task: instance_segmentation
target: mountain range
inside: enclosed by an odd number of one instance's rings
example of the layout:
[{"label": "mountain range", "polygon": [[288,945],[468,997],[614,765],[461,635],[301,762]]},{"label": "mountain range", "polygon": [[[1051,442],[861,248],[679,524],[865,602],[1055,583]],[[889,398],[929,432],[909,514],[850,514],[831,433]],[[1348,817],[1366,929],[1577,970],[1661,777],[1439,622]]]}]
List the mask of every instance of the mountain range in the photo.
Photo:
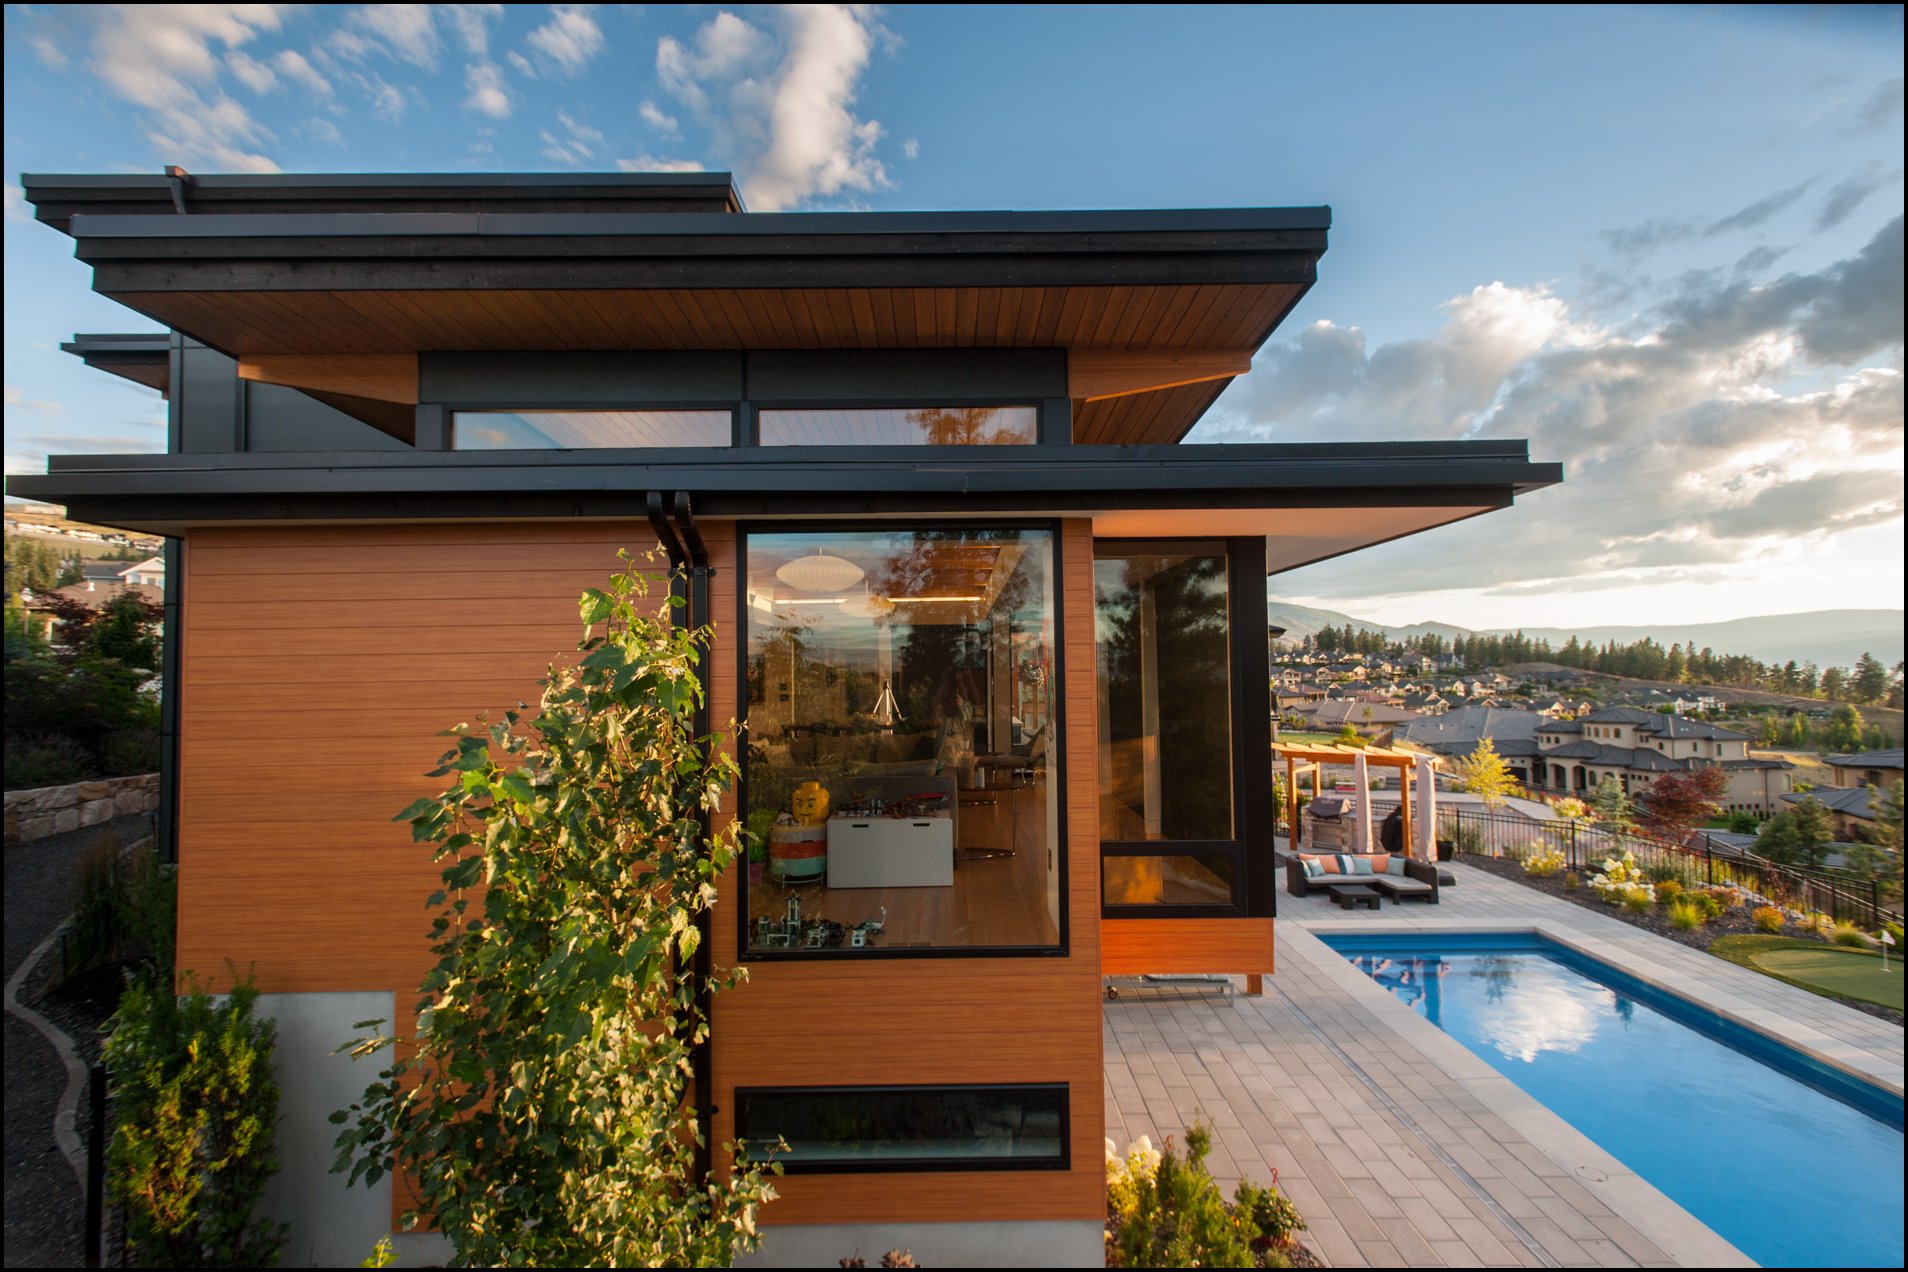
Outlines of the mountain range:
[{"label": "mountain range", "polygon": [[1296,643],[1326,626],[1374,630],[1400,641],[1434,632],[1448,640],[1470,635],[1504,635],[1520,629],[1528,638],[1548,640],[1554,648],[1563,645],[1574,635],[1584,642],[1602,645],[1613,640],[1623,645],[1648,638],[1664,646],[1692,643],[1720,654],[1746,655],[1765,662],[1813,662],[1820,666],[1850,666],[1866,651],[1891,667],[1904,657],[1904,612],[1898,609],[1836,610],[1748,617],[1720,622],[1683,625],[1616,625],[1576,628],[1533,627],[1474,630],[1436,621],[1395,626],[1360,619],[1343,613],[1268,600],[1268,623],[1286,628],[1283,640]]}]

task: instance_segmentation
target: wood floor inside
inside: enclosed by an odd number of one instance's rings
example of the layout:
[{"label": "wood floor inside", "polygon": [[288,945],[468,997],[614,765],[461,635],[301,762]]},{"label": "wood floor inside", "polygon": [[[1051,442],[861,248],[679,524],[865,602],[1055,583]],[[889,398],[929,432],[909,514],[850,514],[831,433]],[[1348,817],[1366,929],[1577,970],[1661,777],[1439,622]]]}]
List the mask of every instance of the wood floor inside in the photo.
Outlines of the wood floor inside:
[{"label": "wood floor inside", "polygon": [[853,888],[831,888],[821,881],[786,883],[772,876],[749,883],[749,918],[780,919],[792,894],[800,898],[802,917],[826,919],[851,928],[888,910],[883,931],[874,944],[877,949],[1055,945],[1060,940],[1054,906],[1065,890],[1049,884],[1059,860],[1058,846],[1047,839],[1047,784],[1041,780],[1023,787],[963,793],[956,824],[952,886]]}]

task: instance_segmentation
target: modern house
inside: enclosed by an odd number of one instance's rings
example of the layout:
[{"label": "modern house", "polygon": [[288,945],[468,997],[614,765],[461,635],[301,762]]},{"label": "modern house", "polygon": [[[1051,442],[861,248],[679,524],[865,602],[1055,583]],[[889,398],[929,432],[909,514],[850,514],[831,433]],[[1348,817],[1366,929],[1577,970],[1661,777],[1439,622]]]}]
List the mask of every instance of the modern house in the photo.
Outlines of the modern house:
[{"label": "modern house", "polygon": [[[180,868],[179,966],[207,979],[249,968],[278,1022],[285,1104],[273,1205],[295,1225],[287,1262],[356,1263],[403,1207],[390,1191],[348,1191],[331,1175],[331,1113],[372,1076],[332,1053],[365,1018],[408,1018],[428,957],[424,903],[437,870],[391,815],[426,793],[445,726],[513,706],[575,642],[576,596],[617,570],[617,549],[687,544],[690,618],[717,624],[708,673],[715,719],[746,722],[736,811],[773,840],[765,869],[724,879],[711,944],[751,978],[719,1002],[697,1097],[718,1141],[788,1137],[794,1151],[764,1220],[768,1261],[821,1264],[902,1243],[933,1264],[1101,1265],[1103,975],[1274,971],[1266,576],[1499,509],[1562,476],[1512,440],[1199,446],[1182,439],[1315,282],[1331,215],[1319,207],[1179,211],[749,214],[725,174],[194,176],[25,176],[36,218],[72,238],[97,290],[158,324],[154,335],[78,337],[71,352],[167,395],[169,453],[53,457],[46,475],[8,478],[10,492],[65,505],[74,518],[167,538],[168,754],[164,820]],[[443,1257],[406,1237],[406,1261]]]}]

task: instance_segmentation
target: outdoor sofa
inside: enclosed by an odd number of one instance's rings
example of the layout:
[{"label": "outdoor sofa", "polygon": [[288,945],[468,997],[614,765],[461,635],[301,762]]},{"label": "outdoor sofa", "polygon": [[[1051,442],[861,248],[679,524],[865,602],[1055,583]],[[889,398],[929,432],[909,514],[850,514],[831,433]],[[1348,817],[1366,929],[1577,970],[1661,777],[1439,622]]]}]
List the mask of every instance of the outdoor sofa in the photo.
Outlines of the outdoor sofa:
[{"label": "outdoor sofa", "polygon": [[[1368,886],[1398,902],[1408,896],[1422,897],[1432,904],[1438,904],[1440,873],[1434,864],[1386,854],[1288,854],[1286,858],[1287,893],[1299,897],[1331,891],[1334,887],[1354,884]],[[1304,864],[1307,857],[1320,864],[1325,873],[1308,875]]]}]

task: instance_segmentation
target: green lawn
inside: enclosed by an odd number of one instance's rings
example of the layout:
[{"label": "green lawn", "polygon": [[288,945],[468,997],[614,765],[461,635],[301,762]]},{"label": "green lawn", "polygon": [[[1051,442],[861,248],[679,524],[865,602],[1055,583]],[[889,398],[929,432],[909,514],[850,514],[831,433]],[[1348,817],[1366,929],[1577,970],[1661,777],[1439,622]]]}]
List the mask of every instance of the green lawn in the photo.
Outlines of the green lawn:
[{"label": "green lawn", "polygon": [[1720,938],[1710,946],[1711,953],[1776,978],[1829,996],[1855,999],[1900,1010],[1904,1010],[1904,972],[1900,959],[1891,955],[1885,971],[1879,954],[1773,935],[1741,935]]}]

